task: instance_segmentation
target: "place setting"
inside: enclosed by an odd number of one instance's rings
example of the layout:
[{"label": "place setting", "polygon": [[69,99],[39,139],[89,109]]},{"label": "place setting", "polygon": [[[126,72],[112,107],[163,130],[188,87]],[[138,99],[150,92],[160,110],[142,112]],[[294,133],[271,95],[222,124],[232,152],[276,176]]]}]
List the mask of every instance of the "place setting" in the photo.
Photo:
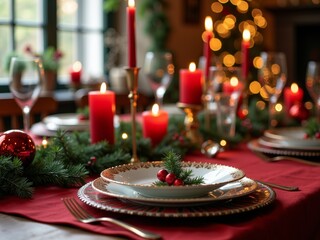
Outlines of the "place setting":
[{"label": "place setting", "polygon": [[[204,217],[228,215],[250,211],[269,205],[275,200],[276,196],[274,190],[266,185],[249,178],[245,176],[245,172],[241,170],[230,166],[210,163],[190,162],[179,162],[178,157],[172,153],[165,157],[164,161],[134,163],[121,165],[109,168],[102,171],[99,177],[81,187],[78,191],[78,198],[86,204],[99,209],[126,214],[155,217]],[[165,167],[173,168],[174,173],[169,169]]]}]

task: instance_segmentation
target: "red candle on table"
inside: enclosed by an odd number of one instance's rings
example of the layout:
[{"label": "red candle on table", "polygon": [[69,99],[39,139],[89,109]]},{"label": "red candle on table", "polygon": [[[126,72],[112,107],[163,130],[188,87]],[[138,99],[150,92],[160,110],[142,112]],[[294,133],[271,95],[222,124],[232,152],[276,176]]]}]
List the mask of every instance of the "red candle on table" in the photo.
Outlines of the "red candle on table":
[{"label": "red candle on table", "polygon": [[144,138],[150,138],[153,146],[154,146],[161,142],[164,137],[167,133],[168,121],[169,117],[167,112],[162,110],[159,110],[159,106],[158,104],[154,104],[151,111],[146,111],[142,113],[142,118],[143,134]]},{"label": "red candle on table", "polygon": [[196,69],[196,67],[195,63],[190,63],[189,67],[189,71],[188,69],[181,69],[180,72],[180,102],[186,104],[192,104],[197,105],[202,104],[202,71],[198,69]]},{"label": "red candle on table", "polygon": [[287,113],[288,113],[290,109],[293,105],[297,103],[301,103],[304,93],[303,95],[303,91],[301,88],[300,89],[296,83],[292,83],[290,87],[291,88],[287,87],[284,90],[284,102],[286,109]]},{"label": "red candle on table", "polygon": [[78,61],[76,62],[75,62],[70,70],[70,74],[71,82],[75,84],[80,84],[81,80],[82,66],[82,64]]},{"label": "red candle on table", "polygon": [[241,47],[242,49],[241,53],[242,59],[242,74],[244,79],[246,79],[248,78],[249,70],[249,65],[250,67],[249,60],[249,56],[250,40],[251,34],[250,36],[250,31],[247,29],[246,28],[243,32],[243,39]]},{"label": "red candle on table", "polygon": [[210,17],[206,17],[205,22],[205,30],[206,30],[204,34],[204,50],[205,62],[205,66],[204,75],[207,80],[209,76],[209,70],[211,63],[211,54],[210,41],[213,35],[213,27],[212,18]]},{"label": "red candle on table", "polygon": [[136,67],[136,49],[135,30],[135,10],[136,12],[135,5],[135,1],[133,0],[128,0],[127,15],[127,22],[128,42],[128,66],[131,67]]},{"label": "red candle on table", "polygon": [[115,93],[111,91],[106,90],[106,84],[102,83],[100,91],[93,91],[89,92],[89,116],[90,124],[91,142],[94,143],[99,142],[105,140],[110,144],[114,144],[115,140],[114,127],[115,100]]}]

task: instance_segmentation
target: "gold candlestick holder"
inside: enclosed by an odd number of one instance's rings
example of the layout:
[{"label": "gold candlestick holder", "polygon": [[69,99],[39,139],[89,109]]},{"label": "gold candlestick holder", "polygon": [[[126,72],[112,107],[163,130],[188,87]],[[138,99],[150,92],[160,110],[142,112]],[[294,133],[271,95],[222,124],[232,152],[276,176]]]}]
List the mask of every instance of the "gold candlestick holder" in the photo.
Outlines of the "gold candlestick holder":
[{"label": "gold candlestick holder", "polygon": [[199,105],[187,104],[179,102],[178,101],[177,106],[178,107],[184,111],[186,115],[185,116],[184,122],[186,133],[186,137],[194,144],[198,147],[200,147],[203,141],[203,139],[199,131],[199,122],[197,116],[198,112],[199,112],[203,109],[203,105]]},{"label": "gold candlestick holder", "polygon": [[128,98],[130,99],[131,109],[131,114],[132,134],[132,155],[131,162],[133,163],[140,162],[137,155],[136,134],[136,111],[138,95],[137,91],[138,87],[138,76],[140,68],[134,67],[127,67],[129,68],[125,68],[127,75],[127,84],[129,89],[129,93]]},{"label": "gold candlestick holder", "polygon": [[210,129],[210,112],[209,108],[210,100],[208,95],[208,91],[209,85],[208,78],[206,77],[204,77],[203,87],[203,91],[202,100],[204,108],[204,120],[205,128],[208,132]]}]

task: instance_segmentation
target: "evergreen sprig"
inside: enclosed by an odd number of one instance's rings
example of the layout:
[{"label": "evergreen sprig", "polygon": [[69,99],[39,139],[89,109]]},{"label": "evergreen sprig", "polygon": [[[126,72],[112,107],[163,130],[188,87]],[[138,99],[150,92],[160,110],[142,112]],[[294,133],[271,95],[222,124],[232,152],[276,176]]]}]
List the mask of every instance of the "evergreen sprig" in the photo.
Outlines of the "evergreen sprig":
[{"label": "evergreen sprig", "polygon": [[[181,161],[182,159],[180,155],[172,151],[169,151],[164,157],[164,168],[169,172],[167,173],[172,173],[177,177],[175,178],[180,179],[183,181],[184,185],[196,185],[204,183],[204,180],[202,176],[192,177],[193,173],[191,169],[184,169]],[[164,182],[160,181],[156,181],[154,184],[157,186],[167,186],[168,184]]]}]

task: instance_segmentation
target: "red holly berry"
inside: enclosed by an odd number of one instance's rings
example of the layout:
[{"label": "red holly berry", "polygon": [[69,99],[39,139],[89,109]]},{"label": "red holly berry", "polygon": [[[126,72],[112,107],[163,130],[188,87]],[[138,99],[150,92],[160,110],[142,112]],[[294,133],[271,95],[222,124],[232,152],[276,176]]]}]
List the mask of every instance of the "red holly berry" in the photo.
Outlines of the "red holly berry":
[{"label": "red holly berry", "polygon": [[175,186],[180,186],[184,185],[184,182],[180,179],[175,179],[174,183],[172,184]]},{"label": "red holly berry", "polygon": [[164,169],[160,169],[162,170],[159,170],[157,174],[157,178],[161,181],[164,182],[166,181],[166,176],[168,175],[168,171]]},{"label": "red holly berry", "polygon": [[320,139],[320,132],[316,132],[315,134],[315,138],[318,139]]},{"label": "red holly berry", "polygon": [[171,173],[167,174],[167,175],[165,179],[165,181],[168,185],[172,185],[176,179],[176,178],[175,174]]}]

